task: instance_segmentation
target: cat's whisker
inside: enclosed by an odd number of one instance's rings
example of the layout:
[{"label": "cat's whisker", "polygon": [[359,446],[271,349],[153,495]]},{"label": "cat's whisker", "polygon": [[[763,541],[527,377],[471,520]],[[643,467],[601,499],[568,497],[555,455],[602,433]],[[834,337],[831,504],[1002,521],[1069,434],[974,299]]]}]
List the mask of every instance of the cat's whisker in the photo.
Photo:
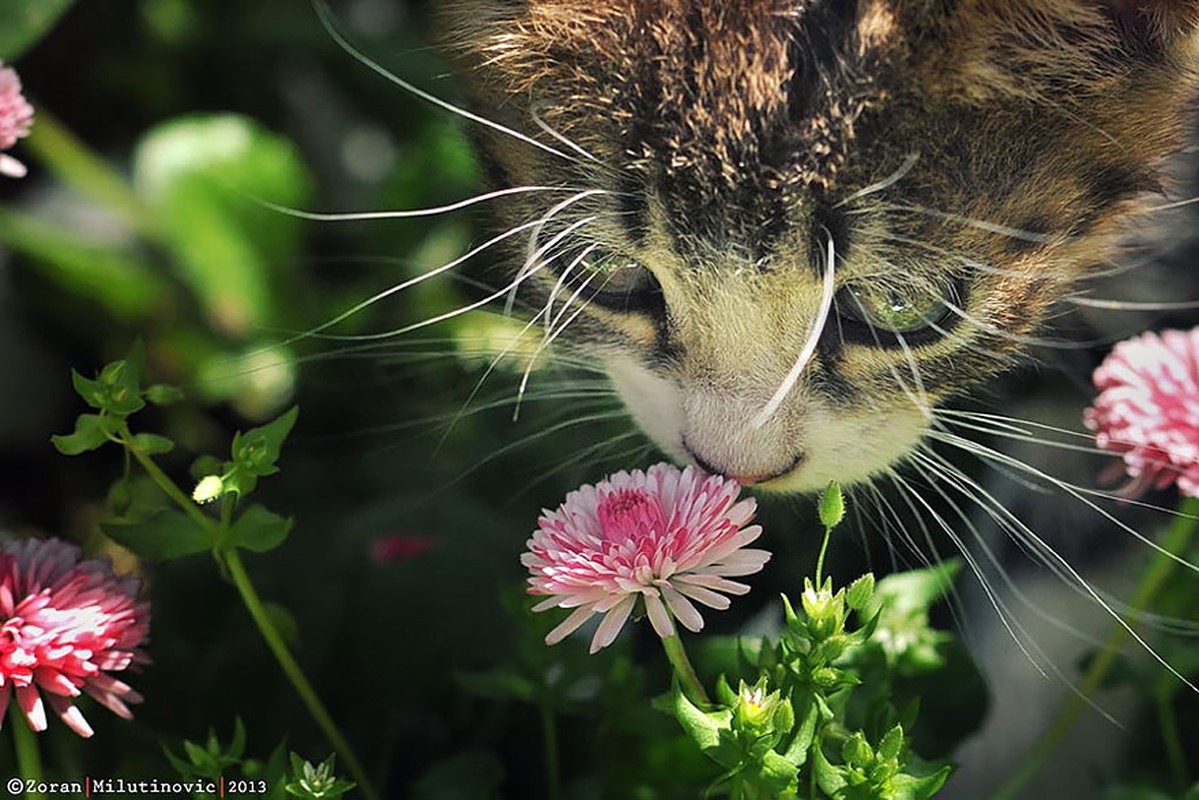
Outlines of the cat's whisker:
[{"label": "cat's whisker", "polygon": [[[540,236],[546,225],[573,204],[560,203],[545,214],[530,235],[526,250],[526,257],[524,263],[517,273],[517,282],[529,270],[551,249],[580,227],[578,220],[558,233],[545,245],[540,245]],[[509,294],[504,307],[504,314],[511,315],[516,296],[514,283],[513,291]],[[593,189],[584,194],[588,196],[607,193],[603,190]],[[598,219],[599,215],[592,215],[585,218],[587,223]]]},{"label": "cat's whisker", "polygon": [[[491,452],[454,477],[446,486],[451,486],[470,476],[486,465],[517,449],[548,438],[574,427],[625,418],[623,409],[603,411],[591,414],[578,414],[576,409],[571,409],[567,420],[551,425],[547,425],[528,435],[515,440]],[[623,436],[635,435],[632,431]]]},{"label": "cat's whisker", "polygon": [[[928,438],[935,440],[973,455],[986,463],[1006,465],[1053,486],[1069,495],[1151,549],[1189,571],[1199,574],[1199,566],[1189,561],[1185,557],[1170,552],[1090,499],[1088,495],[1101,494],[1077,486],[1034,467],[1018,459],[982,444],[944,430],[938,431],[928,432]],[[1072,575],[1078,575],[1065,560],[1059,558],[1059,562]],[[1107,498],[1115,500],[1120,498]]]},{"label": "cat's whisker", "polygon": [[855,192],[832,206],[836,210],[867,196],[882,192],[899,182],[909,173],[919,160],[920,156],[919,152],[913,152],[907,156],[903,162],[892,174],[880,181]]},{"label": "cat's whisker", "polygon": [[325,0],[312,0],[315,11],[322,26],[333,41],[354,59],[385,79],[408,93],[460,117],[492,129],[569,162],[577,162],[578,159],[540,141],[487,118],[455,105],[406,81],[384,67],[348,41],[335,24],[334,17]]},{"label": "cat's whisker", "polygon": [[791,369],[768,402],[750,423],[754,431],[762,428],[777,411],[793,389],[803,371],[815,353],[832,309],[836,291],[835,275],[837,270],[835,265],[836,255],[834,238],[829,231],[825,230],[827,237],[826,266],[818,310],[809,330],[808,335]]},{"label": "cat's whisker", "polygon": [[1077,296],[1069,296],[1062,301],[1078,306],[1108,310],[1132,312],[1159,312],[1193,310],[1199,309],[1199,300],[1168,302],[1157,301],[1145,302],[1138,302]]},{"label": "cat's whisker", "polygon": [[[1021,546],[1031,544],[1028,536],[1044,547],[1035,547],[1040,562],[1046,566],[1065,584],[1092,600],[1103,604],[1108,599],[1079,576],[1077,582],[1054,562],[1063,558],[1043,542],[979,485],[960,470],[926,447],[914,453],[912,463],[929,484],[954,511],[971,532],[974,539],[1015,599],[1036,616],[1056,628],[1087,645],[1099,647],[1101,643],[1058,617],[1044,611],[1041,605],[1019,590],[993,552],[982,533],[965,512],[941,486],[947,484],[981,509]],[[1006,612],[1011,625],[1007,630],[1013,637],[1017,629],[1026,642],[1041,658],[1033,659],[1029,650],[1021,647],[1033,666],[1044,677],[1048,677],[1045,668],[1091,708],[1117,727],[1121,727],[1119,722],[1062,672],[1053,659],[1049,658],[996,592],[992,597]],[[994,590],[987,580],[983,587],[990,597]]]},{"label": "cat's whisker", "polygon": [[599,163],[599,159],[583,147],[549,125],[543,118],[540,112],[546,103],[534,103],[530,105],[529,114],[535,125],[548,135],[582,156],[591,161]]},{"label": "cat's whisker", "polygon": [[1102,346],[1106,346],[1118,341],[1118,337],[1111,336],[1083,341],[1067,341],[1024,335],[1012,332],[974,316],[947,298],[942,298],[941,302],[952,313],[966,323],[989,335],[996,336],[1026,346],[1038,347],[1055,350],[1084,350]]},{"label": "cat's whisker", "polygon": [[558,317],[551,316],[553,304],[565,285],[569,275],[592,253],[600,246],[596,242],[589,245],[564,268],[554,286],[550,292],[544,308],[544,324],[548,335]]},{"label": "cat's whisker", "polygon": [[449,204],[421,209],[365,212],[315,212],[286,206],[261,198],[251,196],[252,201],[263,207],[299,219],[323,222],[352,222],[390,220],[436,216],[453,212],[493,200],[506,198],[517,195],[541,192],[553,193],[558,192],[578,193],[580,189],[562,186],[519,186],[487,192]]},{"label": "cat's whisker", "polygon": [[[553,320],[549,320],[547,315],[547,328],[542,340],[529,358],[518,391],[518,397],[523,396],[533,367],[537,360],[581,313],[585,310],[590,301],[585,302],[565,321],[560,323],[561,318],[565,315],[574,301],[584,292],[599,273],[593,272],[579,285],[563,305],[557,316]],[[570,269],[580,263],[582,259],[593,250],[594,246],[589,249],[564,272],[562,278],[564,280]],[[518,412],[520,406],[518,401],[514,414]],[[547,304],[547,313],[549,308]]]},{"label": "cat's whisker", "polygon": [[889,467],[886,472],[917,519],[924,519],[926,515],[936,523],[938,528],[950,539],[974,576],[997,617],[1011,639],[1032,666],[1044,677],[1049,678],[1039,659],[1033,655],[1033,650],[1040,654],[1034,638],[1030,636],[999,594],[973,553],[966,545],[951,524],[895,469]]},{"label": "cat's whisker", "polygon": [[[869,213],[886,212],[909,212],[957,223],[1002,236],[1032,243],[1046,245],[1060,243],[1070,238],[1059,234],[1049,234],[1005,225],[952,212],[948,212],[912,204],[894,204],[869,209]],[[847,213],[867,213],[866,209],[860,212],[854,210]]]}]

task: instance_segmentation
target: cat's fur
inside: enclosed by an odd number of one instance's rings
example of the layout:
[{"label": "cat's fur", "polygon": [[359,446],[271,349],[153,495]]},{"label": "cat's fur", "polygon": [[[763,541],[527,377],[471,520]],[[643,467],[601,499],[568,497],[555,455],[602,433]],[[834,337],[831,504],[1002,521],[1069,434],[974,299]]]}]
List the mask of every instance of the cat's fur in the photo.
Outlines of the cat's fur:
[{"label": "cat's fur", "polygon": [[[934,405],[1006,368],[1080,278],[1109,259],[1123,215],[1136,210],[1135,197],[1159,186],[1158,162],[1178,146],[1199,78],[1195,67],[1199,1],[1178,0],[455,0],[445,13],[445,37],[478,113],[547,145],[542,149],[491,128],[478,134],[492,178],[502,186],[553,185],[593,191],[546,218],[569,193],[527,193],[504,204],[504,221],[512,226],[540,219],[536,242],[553,246],[524,263],[522,292],[582,308],[565,335],[594,348],[639,424],[670,454],[769,488],[802,491],[866,478],[902,458],[925,434]],[[847,287],[886,287],[935,315],[928,328],[900,335],[863,326],[847,306]],[[838,301],[793,389],[780,393],[819,316],[831,238]],[[617,288],[595,293],[615,273]]]}]

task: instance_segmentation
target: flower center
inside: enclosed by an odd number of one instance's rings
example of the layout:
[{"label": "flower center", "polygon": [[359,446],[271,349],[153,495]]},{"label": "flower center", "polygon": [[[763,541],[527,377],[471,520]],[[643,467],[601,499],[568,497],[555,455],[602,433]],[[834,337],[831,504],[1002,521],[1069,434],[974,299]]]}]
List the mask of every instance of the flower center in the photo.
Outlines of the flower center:
[{"label": "flower center", "polygon": [[611,542],[619,542],[631,539],[639,539],[661,534],[665,532],[665,514],[658,499],[644,490],[634,489],[620,489],[604,498],[597,507],[597,513],[605,539]]}]

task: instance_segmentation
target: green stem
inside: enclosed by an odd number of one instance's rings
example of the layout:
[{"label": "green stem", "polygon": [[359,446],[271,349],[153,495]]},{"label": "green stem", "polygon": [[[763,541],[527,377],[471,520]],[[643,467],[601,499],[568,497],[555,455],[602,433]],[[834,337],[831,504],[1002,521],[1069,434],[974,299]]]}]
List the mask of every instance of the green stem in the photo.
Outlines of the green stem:
[{"label": "green stem", "polygon": [[548,800],[560,800],[561,794],[560,759],[556,716],[548,701],[542,700],[540,707],[545,745],[547,791]]},{"label": "green stem", "polygon": [[380,800],[368,776],[349,744],[335,723],[289,650],[282,637],[267,613],[245,569],[237,549],[231,547],[224,555],[229,572],[247,608],[276,659],[310,713],[329,741],[363,794],[369,800]]},{"label": "green stem", "polygon": [[[10,727],[13,733],[14,746],[19,776],[25,781],[32,781],[35,785],[44,781],[43,774],[36,734],[28,725],[17,704],[13,702],[10,708]],[[25,794],[26,800],[42,800],[45,796],[39,792],[33,791]]]},{"label": "green stem", "polygon": [[823,570],[825,558],[831,537],[832,527],[826,527],[821,547],[819,552],[815,570],[815,587],[817,591],[820,591],[823,578]]},{"label": "green stem", "polygon": [[680,681],[687,696],[694,703],[702,705],[711,705],[711,701],[701,683],[686,653],[679,636],[676,634],[662,639],[662,643],[668,659],[672,666],[676,676]]},{"label": "green stem", "polygon": [[[1093,660],[1084,678],[1068,701],[1059,710],[1052,723],[1016,772],[992,795],[991,800],[1014,800],[1019,797],[1026,784],[1040,772],[1090,703],[1090,698],[1101,685],[1116,662],[1122,648],[1132,637],[1129,620],[1124,619],[1113,628],[1097,658]],[[1129,605],[1132,611],[1143,610],[1151,604],[1177,566],[1177,559],[1186,551],[1199,525],[1199,498],[1186,498],[1179,507],[1179,514],[1167,529],[1161,543],[1161,548],[1150,562]]]},{"label": "green stem", "polygon": [[61,180],[74,188],[83,196],[120,217],[132,228],[154,238],[157,232],[157,220],[150,207],[141,200],[125,178],[113,169],[45,108],[39,105],[36,109],[36,122],[24,144],[44,166]]},{"label": "green stem", "polygon": [[144,469],[156,485],[188,515],[199,527],[210,535],[214,544],[218,541],[221,531],[220,525],[200,509],[157,465],[150,457],[126,440],[121,442]]},{"label": "green stem", "polygon": [[[281,635],[267,613],[246,571],[236,548],[227,548],[220,551],[224,561],[246,607],[266,642],[311,715],[332,745],[367,800],[380,800],[366,772],[289,650]],[[223,511],[223,523],[219,523],[205,514],[157,465],[150,457],[126,441],[126,447],[154,481],[184,512],[213,537],[214,546],[218,545],[228,528],[232,512],[231,503],[225,505]]]}]

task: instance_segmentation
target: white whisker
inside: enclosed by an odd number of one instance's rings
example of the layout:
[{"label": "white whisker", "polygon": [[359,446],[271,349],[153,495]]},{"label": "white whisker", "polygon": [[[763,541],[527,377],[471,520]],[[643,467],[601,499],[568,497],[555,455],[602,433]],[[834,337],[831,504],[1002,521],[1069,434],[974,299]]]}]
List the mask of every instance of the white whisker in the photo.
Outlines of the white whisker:
[{"label": "white whisker", "polygon": [[836,292],[835,275],[835,242],[829,234],[827,246],[827,260],[818,312],[811,326],[806,340],[790,371],[771,398],[751,423],[753,429],[760,429],[777,411],[793,389],[803,371],[815,353],[817,347],[830,313]]},{"label": "white whisker", "polygon": [[349,42],[336,27],[332,13],[324,0],[313,0],[313,6],[323,27],[331,38],[346,52],[356,60],[380,76],[409,93],[423,100],[459,116],[505,134],[567,161],[576,161],[573,157],[540,141],[448,102],[398,77]]}]

